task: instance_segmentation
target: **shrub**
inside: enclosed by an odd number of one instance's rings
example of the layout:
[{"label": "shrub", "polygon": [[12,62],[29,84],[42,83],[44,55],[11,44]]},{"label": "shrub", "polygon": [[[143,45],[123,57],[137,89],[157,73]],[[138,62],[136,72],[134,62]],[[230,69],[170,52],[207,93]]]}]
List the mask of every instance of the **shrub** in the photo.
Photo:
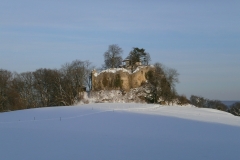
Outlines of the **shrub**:
[{"label": "shrub", "polygon": [[191,103],[190,102],[186,97],[185,95],[180,95],[178,96],[177,97],[179,106],[180,105],[183,105]]},{"label": "shrub", "polygon": [[240,116],[240,102],[238,102],[234,103],[233,105],[231,105],[229,110],[228,111],[232,114],[238,116]]}]

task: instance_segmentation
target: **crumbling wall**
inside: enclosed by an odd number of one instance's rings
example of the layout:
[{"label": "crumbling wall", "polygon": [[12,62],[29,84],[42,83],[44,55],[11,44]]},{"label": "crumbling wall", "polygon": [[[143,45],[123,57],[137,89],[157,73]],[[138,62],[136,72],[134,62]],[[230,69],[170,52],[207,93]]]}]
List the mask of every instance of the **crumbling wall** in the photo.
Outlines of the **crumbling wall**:
[{"label": "crumbling wall", "polygon": [[98,74],[95,70],[92,73],[92,89],[93,91],[106,90],[121,90],[128,91],[132,88],[136,88],[141,86],[142,84],[146,82],[146,73],[150,70],[154,68],[150,66],[141,66],[143,67],[138,67],[132,74],[131,72],[126,70],[127,69],[118,70],[110,69],[102,72]]}]

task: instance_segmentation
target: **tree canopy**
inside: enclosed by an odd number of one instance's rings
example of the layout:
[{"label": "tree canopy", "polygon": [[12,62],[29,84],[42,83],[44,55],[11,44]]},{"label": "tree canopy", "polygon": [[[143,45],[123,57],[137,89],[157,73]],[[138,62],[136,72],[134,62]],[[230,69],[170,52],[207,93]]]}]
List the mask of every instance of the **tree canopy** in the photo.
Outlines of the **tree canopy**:
[{"label": "tree canopy", "polygon": [[104,54],[104,68],[118,68],[122,63],[122,55],[123,51],[122,48],[121,48],[116,44],[112,44],[111,46],[110,44],[108,49]]},{"label": "tree canopy", "polygon": [[154,69],[149,71],[146,75],[146,77],[148,80],[148,81],[152,86],[151,93],[153,102],[155,103],[161,101],[167,102],[171,102],[176,96],[175,84],[178,83],[178,72],[174,69],[168,68],[159,63],[155,63],[154,65]]},{"label": "tree canopy", "polygon": [[132,72],[133,71],[137,62],[139,62],[143,65],[149,65],[150,60],[151,62],[150,54],[144,51],[146,50],[142,48],[141,49],[136,47],[137,48],[133,48],[132,52],[131,50],[127,58],[129,59],[131,68],[132,68]]},{"label": "tree canopy", "polygon": [[3,111],[15,110],[33,108],[51,106],[73,105],[74,103],[79,101],[82,97],[78,94],[85,88],[84,85],[89,87],[90,81],[89,76],[93,67],[89,61],[84,61],[76,60],[72,62],[64,64],[60,69],[48,69],[44,68],[38,69],[33,72],[16,73],[12,73],[6,70],[0,69],[0,112]]}]

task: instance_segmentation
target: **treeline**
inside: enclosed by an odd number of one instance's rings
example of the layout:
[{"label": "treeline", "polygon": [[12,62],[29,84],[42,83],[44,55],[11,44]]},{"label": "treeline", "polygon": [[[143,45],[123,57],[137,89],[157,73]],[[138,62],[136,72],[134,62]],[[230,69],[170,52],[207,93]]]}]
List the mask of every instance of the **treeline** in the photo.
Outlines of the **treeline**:
[{"label": "treeline", "polygon": [[222,103],[221,101],[217,100],[210,100],[203,97],[192,95],[190,98],[190,100],[191,104],[192,104],[197,107],[202,108],[208,108],[217,109],[223,111],[228,112],[234,115],[239,116],[240,116],[240,102],[237,102],[232,105],[229,107]]},{"label": "treeline", "polygon": [[0,69],[0,112],[16,110],[32,108],[44,107],[51,106],[64,106],[71,105],[80,100],[82,97],[79,93],[86,88],[83,86],[90,88],[91,86],[91,79],[90,74],[93,67],[89,61],[84,61],[76,60],[72,62],[64,64],[60,69],[48,69],[42,68],[35,71],[34,72],[14,73],[6,70]]},{"label": "treeline", "polygon": [[[91,62],[76,60],[72,62],[64,64],[60,69],[50,69],[42,68],[33,72],[15,73],[0,68],[0,112],[16,110],[52,106],[69,106],[79,101],[83,98],[82,91],[87,89],[91,90],[91,72],[93,69]],[[190,103],[198,107],[216,109],[228,112],[238,116],[240,116],[240,102],[234,104],[229,108],[220,101],[216,100],[211,100],[201,97],[192,95],[189,100],[183,95],[178,95],[175,88],[175,84],[178,83],[178,73],[176,69],[166,67],[159,63],[154,63],[154,69],[150,71],[145,75],[148,81],[144,85],[148,85],[150,89],[149,95],[146,100],[149,103],[157,103],[164,104],[177,103],[180,105],[188,104]],[[104,54],[104,63],[101,69],[124,67],[122,64],[122,55],[123,51],[117,44],[109,45],[108,49]],[[151,60],[150,54],[145,51],[145,49],[133,48],[127,57],[132,73],[136,67],[136,63],[139,62],[144,65],[148,65]],[[119,85],[120,79],[116,81],[116,85]]]}]

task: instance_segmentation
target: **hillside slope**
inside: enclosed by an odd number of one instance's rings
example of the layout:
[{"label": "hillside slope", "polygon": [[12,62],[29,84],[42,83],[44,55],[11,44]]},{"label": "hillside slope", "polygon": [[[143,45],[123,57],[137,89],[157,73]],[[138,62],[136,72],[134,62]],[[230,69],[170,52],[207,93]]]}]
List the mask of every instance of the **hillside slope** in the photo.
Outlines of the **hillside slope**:
[{"label": "hillside slope", "polygon": [[37,160],[50,159],[56,159],[60,160],[71,159],[90,159],[95,160],[99,159],[110,160],[115,159],[119,160],[126,159],[150,159],[154,160],[165,159],[233,159],[240,159],[238,152],[238,148],[240,148],[240,118],[224,112],[210,109],[202,109],[191,106],[186,106],[182,107],[176,106],[165,106],[141,104],[91,104],[87,105],[62,107],[56,107],[33,109],[3,113],[0,114],[0,151],[1,149],[0,159],[23,159],[27,160],[33,159]]}]

